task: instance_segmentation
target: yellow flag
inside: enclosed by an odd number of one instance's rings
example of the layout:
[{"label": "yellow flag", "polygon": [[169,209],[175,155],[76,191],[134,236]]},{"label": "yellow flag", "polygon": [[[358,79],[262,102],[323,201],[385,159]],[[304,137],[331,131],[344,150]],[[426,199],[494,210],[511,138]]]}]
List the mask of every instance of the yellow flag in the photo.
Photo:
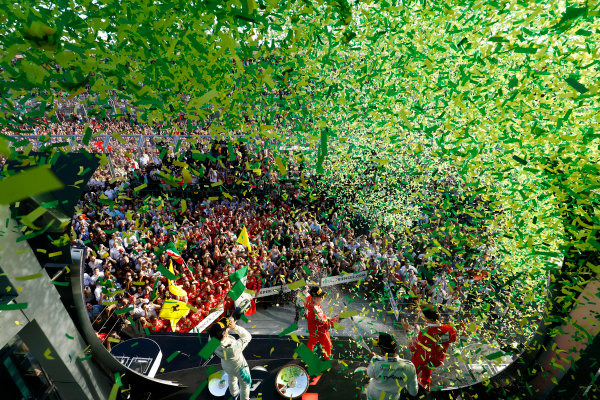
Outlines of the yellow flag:
[{"label": "yellow flag", "polygon": [[239,243],[247,247],[249,251],[251,250],[250,241],[249,243],[248,235],[247,231],[245,226],[244,226],[237,240],[237,243]]},{"label": "yellow flag", "polygon": [[[172,280],[168,280],[168,286],[169,290],[172,294],[176,296],[181,297],[187,296],[187,294],[183,288],[177,285],[173,284]],[[171,259],[169,266],[169,272],[174,273],[172,265],[172,261]]]},{"label": "yellow flag", "polygon": [[183,302],[175,300],[169,299],[164,302],[158,317],[169,320],[171,323],[172,330],[176,332],[176,325],[179,320],[187,315],[190,310],[187,304]]}]

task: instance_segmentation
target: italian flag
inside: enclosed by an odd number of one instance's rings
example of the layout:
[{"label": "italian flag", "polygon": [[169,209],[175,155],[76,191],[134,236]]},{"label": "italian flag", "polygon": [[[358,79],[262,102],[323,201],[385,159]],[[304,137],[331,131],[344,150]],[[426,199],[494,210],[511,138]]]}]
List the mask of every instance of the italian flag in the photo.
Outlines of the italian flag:
[{"label": "italian flag", "polygon": [[166,250],[166,254],[170,256],[173,260],[179,264],[183,264],[184,261],[180,254],[176,252],[175,246],[170,242]]}]

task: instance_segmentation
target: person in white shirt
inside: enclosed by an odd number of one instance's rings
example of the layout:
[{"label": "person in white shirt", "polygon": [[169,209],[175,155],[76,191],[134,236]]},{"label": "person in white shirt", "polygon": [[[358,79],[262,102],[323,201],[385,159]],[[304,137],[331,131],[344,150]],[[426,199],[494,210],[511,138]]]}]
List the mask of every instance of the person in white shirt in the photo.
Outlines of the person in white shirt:
[{"label": "person in white shirt", "polygon": [[[211,337],[217,338],[221,343],[214,352],[221,360],[222,369],[229,375],[229,387],[230,395],[234,398],[240,393],[239,400],[249,400],[251,379],[250,372],[247,362],[243,354],[243,351],[251,340],[251,334],[244,328],[236,325],[233,319],[222,318],[211,326],[209,332]],[[238,340],[229,335],[230,329],[239,336]]]},{"label": "person in white shirt", "polygon": [[141,167],[144,167],[149,163],[150,159],[150,158],[147,153],[144,153],[141,157],[140,159],[140,163]]},{"label": "person in white shirt", "polygon": [[84,273],[83,278],[84,286],[88,286],[92,285],[91,281],[91,277],[88,273]]},{"label": "person in white shirt", "polygon": [[109,241],[109,248],[113,248],[115,242],[116,242],[120,243],[121,241],[120,232],[113,232]]},{"label": "person in white shirt", "polygon": [[447,293],[448,292],[449,292],[447,271],[446,273],[445,271],[434,281],[434,286],[439,286],[441,290],[442,290]]},{"label": "person in white shirt", "polygon": [[110,187],[104,191],[104,194],[108,199],[113,200],[115,196],[115,191],[111,188]]},{"label": "person in white shirt", "polygon": [[98,304],[102,304],[101,299],[102,301],[103,296],[104,296],[102,292],[102,287],[98,285],[98,286],[95,287],[94,292],[95,297]]},{"label": "person in white shirt", "polygon": [[430,299],[430,303],[437,304],[441,304],[445,302],[448,296],[446,291],[441,287],[436,285],[434,285],[432,293]]},{"label": "person in white shirt", "polygon": [[416,274],[414,269],[408,269],[408,273],[405,279],[409,287],[417,284],[418,280],[419,280]]},{"label": "person in white shirt", "polygon": [[160,310],[160,306],[158,306],[152,303],[147,303],[147,299],[146,298],[146,303],[142,305],[146,313],[146,319],[149,319],[153,317],[158,317],[157,308],[157,306]]},{"label": "person in white shirt", "polygon": [[125,249],[119,244],[115,241],[112,248],[110,250],[110,257],[114,260],[119,260],[120,256],[125,253]]},{"label": "person in white shirt", "polygon": [[141,299],[137,300],[133,310],[130,313],[134,319],[137,319],[145,316],[146,312],[144,308],[144,306],[147,304]]},{"label": "person in white shirt", "polygon": [[101,271],[99,272],[104,272],[102,264],[103,264],[103,261],[101,259],[97,259],[96,257],[92,255],[89,260],[88,265],[89,266],[91,270],[94,270],[96,268],[97,268]]},{"label": "person in white shirt", "polygon": [[208,174],[209,179],[211,183],[215,183],[218,182],[218,176],[217,171],[216,171],[211,168],[210,167]]},{"label": "person in white shirt", "polygon": [[137,286],[136,291],[133,296],[137,299],[139,298],[143,299],[145,295],[146,294],[144,290],[141,286]]},{"label": "person in white shirt", "polygon": [[129,249],[136,245],[138,243],[137,232],[133,230],[129,232],[129,234],[124,235],[123,244],[124,247]]},{"label": "person in white shirt", "polygon": [[384,356],[377,356],[374,352],[369,353],[372,357],[367,368],[367,375],[371,378],[366,390],[368,400],[399,400],[402,388],[406,387],[408,393],[412,396],[416,396],[418,389],[418,385],[415,366],[411,361],[402,359],[396,354],[397,350],[397,345],[393,336],[386,333],[380,333],[377,344]]},{"label": "person in white shirt", "polygon": [[98,279],[102,278],[103,280],[104,278],[104,272],[100,272],[99,268],[97,266],[94,270],[93,274],[90,278],[90,283],[91,285],[95,285]]}]

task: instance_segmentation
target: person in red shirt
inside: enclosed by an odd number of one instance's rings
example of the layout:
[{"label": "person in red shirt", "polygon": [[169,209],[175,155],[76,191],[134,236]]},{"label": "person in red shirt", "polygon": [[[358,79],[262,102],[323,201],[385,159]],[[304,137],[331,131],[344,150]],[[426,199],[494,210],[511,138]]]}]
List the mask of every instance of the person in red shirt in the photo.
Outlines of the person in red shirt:
[{"label": "person in red shirt", "polygon": [[207,285],[211,285],[214,281],[216,279],[214,279],[210,268],[206,267],[204,270],[204,277],[203,279],[206,284]]},{"label": "person in red shirt", "polygon": [[[254,291],[256,296],[260,290],[262,285],[261,279],[255,275],[254,270],[250,269],[248,271],[248,276],[246,284],[246,288]],[[253,297],[251,300],[251,307],[246,313],[247,316],[252,315],[256,313],[256,307],[255,298]]]},{"label": "person in red shirt", "polygon": [[209,293],[207,298],[205,302],[205,307],[211,312],[215,310],[213,309],[217,307],[219,303],[218,302],[215,298],[214,295]]},{"label": "person in red shirt", "polygon": [[192,283],[190,286],[189,290],[187,291],[188,295],[188,303],[193,304],[194,304],[196,299],[199,295],[199,291],[196,283]]},{"label": "person in red shirt", "polygon": [[198,283],[197,284],[197,288],[200,289],[204,289],[206,286],[206,281],[205,281],[203,268],[200,266],[196,266],[196,271],[194,275]]},{"label": "person in red shirt", "polygon": [[191,321],[187,318],[189,317],[183,317],[178,321],[177,326],[177,331],[183,333],[188,333],[193,327]]},{"label": "person in red shirt", "polygon": [[[450,344],[457,340],[457,333],[455,328],[448,324],[441,324],[441,319],[435,305],[429,304],[425,304],[421,306],[422,313],[428,325],[420,331],[416,339],[409,343],[409,348],[413,354],[411,360],[414,365],[415,365],[418,379],[422,386],[428,391],[430,390],[432,369],[441,366],[446,356]],[[406,322],[402,322],[407,331],[409,327]]]},{"label": "person in red shirt", "polygon": [[156,316],[153,316],[149,318],[152,325],[150,329],[155,332],[165,331],[169,323],[165,320],[161,318],[157,318]]},{"label": "person in red shirt", "polygon": [[225,298],[227,294],[223,291],[222,286],[218,285],[217,285],[214,290],[214,296],[217,303],[221,303]]},{"label": "person in red shirt", "polygon": [[326,360],[330,359],[332,348],[332,342],[328,331],[332,328],[334,323],[339,321],[339,316],[329,319],[324,313],[321,307],[321,303],[326,294],[320,287],[311,287],[306,303],[306,315],[310,337],[306,346],[312,351],[317,343],[320,343],[324,353]]},{"label": "person in red shirt", "polygon": [[235,302],[228,296],[226,296],[223,301],[223,309],[226,316],[232,316],[235,309]]},{"label": "person in red shirt", "polygon": [[208,312],[206,311],[202,302],[200,299],[197,299],[194,305],[197,309],[198,311],[192,314],[191,314],[190,318],[192,322],[193,327],[197,326],[208,314]]}]

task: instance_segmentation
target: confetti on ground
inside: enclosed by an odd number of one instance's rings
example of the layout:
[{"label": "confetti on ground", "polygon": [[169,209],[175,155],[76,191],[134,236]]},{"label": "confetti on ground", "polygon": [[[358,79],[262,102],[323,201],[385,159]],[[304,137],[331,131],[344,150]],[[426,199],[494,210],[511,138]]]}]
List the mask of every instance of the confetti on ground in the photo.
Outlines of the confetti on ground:
[{"label": "confetti on ground", "polygon": [[15,277],[16,280],[23,281],[35,279],[39,278],[43,276],[42,272],[39,273],[25,276],[17,277]]},{"label": "confetti on ground", "polygon": [[44,357],[49,360],[53,360],[54,358],[51,354],[52,352],[50,348],[47,348],[44,353]]}]

